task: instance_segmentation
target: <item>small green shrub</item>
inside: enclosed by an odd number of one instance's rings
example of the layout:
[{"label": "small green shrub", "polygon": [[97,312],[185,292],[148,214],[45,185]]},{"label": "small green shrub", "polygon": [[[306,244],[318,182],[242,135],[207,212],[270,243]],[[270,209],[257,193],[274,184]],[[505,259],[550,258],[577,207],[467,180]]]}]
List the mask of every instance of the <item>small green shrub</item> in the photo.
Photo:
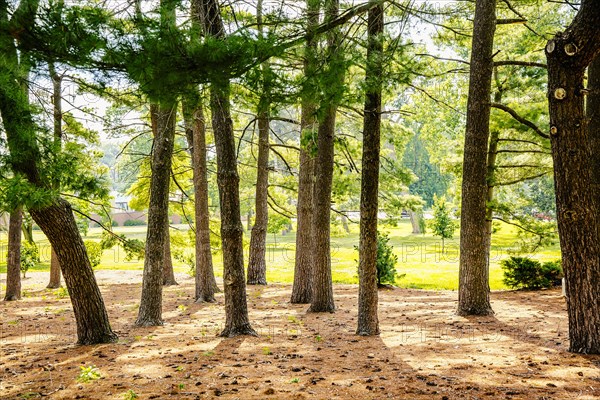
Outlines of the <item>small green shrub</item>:
[{"label": "small green shrub", "polygon": [[20,268],[24,278],[26,277],[26,273],[29,269],[34,267],[40,262],[38,246],[34,242],[23,241],[21,247],[21,251],[20,258],[21,264]]},{"label": "small green shrub", "polygon": [[142,220],[136,219],[129,219],[124,222],[123,226],[131,227],[132,226],[141,226],[146,225],[146,222]]},{"label": "small green shrub", "polygon": [[80,383],[88,383],[101,378],[100,370],[94,365],[89,366],[80,366],[80,372],[76,379]]},{"label": "small green shrub", "polygon": [[101,243],[89,240],[84,241],[84,242],[91,265],[94,270],[100,263],[102,257],[103,249]]},{"label": "small green shrub", "polygon": [[[393,247],[389,243],[389,236],[385,233],[377,232],[377,275],[378,285],[381,286],[387,284],[395,284],[396,279],[400,279],[407,274],[398,275],[395,267],[399,257],[393,253]],[[359,250],[357,245],[354,250]]]},{"label": "small green shrub", "polygon": [[517,257],[513,256],[508,259],[502,260],[501,265],[504,272],[503,282],[508,286],[512,288],[538,289],[551,287],[557,284],[563,275],[562,269],[559,261],[540,263],[539,261],[524,257]]}]

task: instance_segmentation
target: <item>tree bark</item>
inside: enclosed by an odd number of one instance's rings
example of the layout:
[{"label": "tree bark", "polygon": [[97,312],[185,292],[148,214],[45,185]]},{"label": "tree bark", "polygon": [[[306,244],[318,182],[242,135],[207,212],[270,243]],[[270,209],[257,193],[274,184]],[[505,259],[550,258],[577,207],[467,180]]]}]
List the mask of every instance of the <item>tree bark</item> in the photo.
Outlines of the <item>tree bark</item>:
[{"label": "tree bark", "polygon": [[[268,221],[268,179],[270,119],[270,91],[271,93],[269,63],[265,61],[262,65],[262,86],[257,113],[259,138],[257,168],[257,178],[255,192],[255,211],[256,215],[251,233],[247,279],[248,284],[257,285],[266,285],[266,241]],[[259,33],[259,37],[263,37],[263,17],[262,12],[263,0],[257,0],[257,26]]]},{"label": "tree bark", "polygon": [[[28,205],[30,214],[49,240],[56,251],[70,296],[76,321],[77,328],[78,344],[89,344],[115,342],[117,338],[110,327],[107,312],[69,203],[61,198],[53,197],[47,192],[51,184],[47,178],[43,178],[37,168],[42,159],[35,139],[38,131],[31,112],[27,89],[18,83],[22,79],[17,48],[14,40],[8,32],[2,31],[0,35],[0,51],[4,57],[0,72],[0,112],[7,138],[8,147],[11,158],[11,166],[14,172],[23,176],[47,196],[47,201],[42,205],[34,203]],[[20,21],[24,30],[31,29],[35,21],[37,2],[20,1],[18,9],[12,14],[27,17]],[[8,18],[7,2],[0,2],[0,21],[6,22]]]},{"label": "tree bark", "polygon": [[408,210],[408,212],[412,228],[412,234],[421,234],[421,227],[419,223],[420,215],[416,212],[412,210]]},{"label": "tree bark", "polygon": [[600,196],[600,56],[597,56],[588,68],[588,84],[589,94],[587,98],[586,113],[588,119],[589,139],[591,154],[593,155],[592,160],[592,171],[593,187],[597,197]]},{"label": "tree bark", "polygon": [[6,291],[4,299],[6,301],[13,301],[21,299],[21,273],[20,269],[21,263],[20,257],[21,251],[21,231],[23,216],[22,208],[20,207],[10,213],[9,221],[8,238],[7,272],[6,281]]},{"label": "tree bark", "polygon": [[[52,97],[53,107],[53,140],[54,151],[58,152],[62,151],[62,77],[56,71],[54,63],[50,62],[49,65],[49,71],[53,85],[53,93]],[[50,289],[59,288],[61,285],[61,273],[59,261],[55,251],[51,247],[50,273],[48,285],[46,287]],[[53,179],[53,189],[60,190],[60,181],[57,179]]]},{"label": "tree bark", "polygon": [[215,302],[215,293],[219,291],[214,274],[210,240],[208,188],[206,157],[206,131],[204,113],[201,105],[194,107],[188,102],[183,104],[186,124],[186,135],[192,155],[192,160],[195,209],[195,225],[196,229],[195,242],[195,258],[196,262],[195,283],[195,301],[199,303],[204,302]]},{"label": "tree bark", "polygon": [[169,286],[178,285],[177,281],[176,281],[174,272],[171,252],[170,233],[170,225],[167,214],[167,220],[165,230],[164,254],[163,277],[163,286]]},{"label": "tree bark", "polygon": [[[330,30],[327,34],[327,70],[323,72],[329,85],[320,106],[324,116],[318,127],[316,166],[316,178],[314,187],[312,229],[313,235],[314,268],[313,273],[313,289],[309,312],[335,312],[331,272],[330,237],[330,219],[331,195],[334,159],[334,140],[337,109],[341,95],[340,89],[343,85],[345,73],[341,45],[341,34],[338,28]],[[326,20],[330,21],[336,18],[339,12],[339,0],[327,0],[325,4],[326,10]]]},{"label": "tree bark", "polygon": [[166,229],[168,222],[168,211],[170,176],[175,129],[176,111],[176,105],[170,105],[160,104],[155,107],[156,128],[151,159],[151,172],[150,195],[144,266],[141,301],[136,324],[138,326],[151,326],[162,325],[162,291],[165,250]]},{"label": "tree bark", "polygon": [[470,77],[463,168],[459,274],[458,315],[489,315],[493,313],[490,303],[489,294],[489,255],[487,249],[487,233],[486,210],[487,182],[486,183],[490,109],[491,82],[493,70],[493,60],[492,55],[496,18],[495,14],[496,0],[476,0],[470,69]]},{"label": "tree bark", "polygon": [[[210,103],[217,156],[217,179],[218,183],[221,215],[221,233],[223,256],[223,275],[226,319],[224,329],[220,335],[224,337],[231,337],[241,335],[257,335],[249,323],[246,295],[243,254],[243,229],[240,212],[239,183],[233,126],[230,109],[230,83],[228,79],[220,80],[212,79],[211,84]],[[225,33],[218,3],[214,0],[205,0],[201,2],[202,18],[205,34],[218,38],[223,38]]]},{"label": "tree bark", "polygon": [[381,111],[382,107],[383,47],[384,14],[383,6],[381,3],[368,11],[368,36],[367,59],[365,78],[366,90],[364,114],[361,189],[360,218],[359,261],[359,282],[358,321],[357,334],[367,336],[379,334],[378,305],[377,256],[378,196],[380,154]]},{"label": "tree bark", "polygon": [[[305,83],[302,97],[300,154],[299,159],[299,180],[297,206],[297,227],[294,278],[290,303],[297,304],[307,304],[311,302],[312,295],[313,267],[313,243],[312,228],[315,161],[312,153],[317,127],[315,98],[316,94],[314,83],[317,66],[316,54],[317,48],[317,43],[311,35],[305,44],[304,67]],[[319,24],[320,0],[307,0],[307,31],[310,32]]]},{"label": "tree bark", "polygon": [[546,55],[548,63],[548,91],[552,148],[558,225],[563,267],[565,276],[569,324],[570,352],[600,354],[600,305],[598,286],[600,279],[600,217],[599,200],[594,190],[590,190],[594,182],[593,161],[597,156],[591,153],[589,138],[588,122],[585,115],[583,86],[585,70],[600,52],[600,8],[597,1],[584,0],[574,20],[564,33],[557,34],[546,46]]},{"label": "tree bark", "polygon": [[[249,253],[249,261],[247,274],[248,278],[248,284],[257,285],[266,285],[266,242],[268,219],[268,182],[269,142],[269,133],[270,128],[268,111],[263,109],[259,111],[258,121],[259,141],[257,168],[257,176],[255,196],[255,214],[254,225],[251,232],[251,237]],[[264,103],[260,108],[265,108]],[[265,102],[261,97],[261,103]]]}]

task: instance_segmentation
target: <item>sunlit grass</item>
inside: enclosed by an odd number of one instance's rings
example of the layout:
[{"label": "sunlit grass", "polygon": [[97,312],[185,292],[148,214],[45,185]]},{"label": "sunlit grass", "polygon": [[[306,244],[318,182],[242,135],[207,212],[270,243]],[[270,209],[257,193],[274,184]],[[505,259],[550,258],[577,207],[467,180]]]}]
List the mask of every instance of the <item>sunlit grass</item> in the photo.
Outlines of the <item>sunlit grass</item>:
[{"label": "sunlit grass", "polygon": [[[399,287],[441,290],[454,290],[458,289],[459,235],[457,231],[453,239],[446,240],[443,254],[440,240],[430,234],[420,235],[412,235],[410,221],[404,220],[396,227],[384,228],[380,229],[389,233],[390,241],[398,258],[397,269],[399,274],[407,274],[396,282]],[[353,248],[358,245],[358,227],[351,224],[351,234],[335,234],[331,239],[331,254],[332,276],[334,283],[358,284],[357,267],[358,252]],[[293,279],[295,252],[295,232],[284,235],[268,235],[266,256],[268,281],[274,283],[291,283]],[[516,228],[506,224],[499,224],[500,229],[493,236],[490,266],[490,286],[492,290],[507,289],[502,282],[501,260],[508,257],[518,246]],[[120,246],[104,251],[98,270],[142,270],[143,260],[125,260],[125,253]],[[29,271],[47,271],[49,267],[49,253],[47,240],[40,231],[35,231],[34,237],[40,248],[42,263]],[[557,260],[560,254],[558,244],[542,249],[533,256],[542,261]],[[145,226],[116,227],[114,232],[126,234],[130,238],[145,239]],[[216,276],[222,277],[221,253],[217,252],[213,257]],[[100,240],[101,234],[100,228],[89,229],[86,239]],[[174,260],[176,272],[188,273],[189,267]],[[5,272],[5,253],[0,258],[0,272]],[[187,224],[176,227],[182,230],[188,229]],[[3,241],[0,245],[5,251],[7,242]],[[248,260],[246,247],[245,262]]]}]

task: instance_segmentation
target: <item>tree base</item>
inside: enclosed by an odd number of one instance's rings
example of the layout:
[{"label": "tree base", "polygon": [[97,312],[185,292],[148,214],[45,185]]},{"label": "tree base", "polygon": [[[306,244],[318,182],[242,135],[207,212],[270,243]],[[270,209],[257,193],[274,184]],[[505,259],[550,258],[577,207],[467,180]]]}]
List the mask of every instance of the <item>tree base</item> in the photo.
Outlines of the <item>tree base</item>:
[{"label": "tree base", "polygon": [[151,318],[138,318],[135,323],[136,328],[137,327],[146,327],[159,326],[163,326],[165,322],[161,319]]},{"label": "tree base", "polygon": [[17,301],[21,299],[21,297],[17,295],[7,295],[4,299],[4,301]]},{"label": "tree base", "polygon": [[463,309],[459,308],[456,313],[460,316],[492,316],[495,314],[491,307],[487,307],[485,308],[471,308]]},{"label": "tree base", "polygon": [[49,283],[46,287],[46,289],[57,289],[61,287],[61,284],[60,283],[56,284],[52,283]]},{"label": "tree base", "polygon": [[250,325],[249,323],[241,326],[235,327],[226,327],[218,336],[223,337],[230,338],[240,336],[253,336],[258,337],[258,335]]},{"label": "tree base", "polygon": [[114,343],[118,341],[118,337],[114,332],[111,332],[100,335],[93,335],[87,339],[87,337],[83,338],[78,338],[77,345],[92,345],[99,344]]},{"label": "tree base", "polygon": [[358,328],[356,332],[357,335],[362,336],[376,336],[380,335],[380,333],[379,329],[378,329]]},{"label": "tree base", "polygon": [[253,281],[255,280],[250,281],[250,279],[247,283],[247,285],[265,285],[266,287],[267,283],[266,280],[261,280]]},{"label": "tree base", "polygon": [[163,286],[172,286],[179,285],[174,279],[171,279],[163,281]]},{"label": "tree base", "polygon": [[309,304],[311,303],[311,299],[309,298],[305,298],[299,297],[301,298],[292,298],[290,301],[291,304]]},{"label": "tree base", "polygon": [[216,298],[215,300],[214,296],[201,296],[197,298],[196,297],[195,303],[199,304],[204,303],[216,303]]},{"label": "tree base", "polygon": [[335,311],[335,306],[331,305],[316,305],[312,304],[307,311],[307,312],[312,313],[323,313],[327,312],[330,313],[334,313]]}]

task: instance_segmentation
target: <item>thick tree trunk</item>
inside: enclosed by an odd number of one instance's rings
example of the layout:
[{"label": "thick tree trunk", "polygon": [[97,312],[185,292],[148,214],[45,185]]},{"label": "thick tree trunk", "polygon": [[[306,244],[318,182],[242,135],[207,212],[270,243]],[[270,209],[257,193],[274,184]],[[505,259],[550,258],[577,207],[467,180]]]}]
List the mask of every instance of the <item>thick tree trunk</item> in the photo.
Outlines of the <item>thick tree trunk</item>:
[{"label": "thick tree trunk", "polygon": [[61,273],[60,264],[57,257],[56,253],[52,247],[51,248],[50,271],[50,275],[49,282],[46,288],[51,289],[59,288],[61,285]]},{"label": "thick tree trunk", "polygon": [[[213,80],[211,84],[210,102],[217,155],[217,177],[219,192],[221,219],[221,234],[223,254],[223,274],[226,321],[221,336],[230,337],[241,335],[257,335],[249,323],[246,295],[243,254],[243,229],[240,212],[239,183],[233,126],[230,109],[230,83],[226,79],[221,81]],[[214,0],[206,0],[201,3],[202,21],[204,26],[205,34],[218,38],[223,38],[225,33],[218,3]]]},{"label": "thick tree trunk", "polygon": [[377,253],[378,195],[380,151],[381,112],[382,104],[383,46],[384,12],[382,3],[369,10],[368,19],[368,37],[367,58],[365,82],[367,88],[366,92],[364,116],[360,214],[359,269],[358,325],[356,333],[360,335],[379,335],[378,306]]},{"label": "thick tree trunk", "polygon": [[[62,77],[56,72],[54,63],[50,62],[49,65],[49,71],[53,84],[53,93],[52,97],[53,107],[53,140],[54,151],[58,152],[62,151]],[[59,261],[55,251],[51,247],[50,271],[49,282],[46,287],[50,289],[61,287],[61,273]],[[60,188],[60,182],[57,178],[52,183],[54,189],[59,190]]]},{"label": "thick tree trunk", "polygon": [[597,56],[588,69],[588,84],[589,94],[587,98],[587,105],[586,112],[588,120],[590,149],[593,156],[591,161],[592,165],[592,173],[593,185],[596,197],[600,196],[600,56]]},{"label": "thick tree trunk", "polygon": [[[334,141],[336,121],[336,113],[341,95],[340,91],[343,86],[345,72],[344,59],[341,47],[342,38],[339,29],[332,29],[327,33],[328,51],[327,57],[328,61],[324,74],[329,85],[323,96],[321,107],[324,116],[318,127],[316,166],[316,176],[314,188],[312,228],[314,256],[313,287],[311,305],[308,312],[333,312],[335,308],[333,294],[331,271],[330,236],[330,219],[331,197],[334,157]],[[339,12],[339,0],[326,0],[325,5],[326,20],[330,21],[336,18]]]},{"label": "thick tree trunk", "polygon": [[214,274],[210,240],[208,188],[206,153],[205,120],[202,105],[195,106],[184,103],[184,112],[186,123],[186,135],[192,154],[192,161],[195,209],[195,226],[196,230],[195,241],[195,258],[196,262],[195,285],[195,301],[199,303],[204,302],[215,302],[215,293],[219,291]]},{"label": "thick tree trunk", "polygon": [[21,263],[20,257],[21,251],[21,230],[23,218],[22,208],[20,206],[19,208],[10,213],[9,221],[8,238],[7,272],[6,281],[6,291],[4,299],[6,301],[12,301],[21,299],[21,273],[20,269]]},{"label": "thick tree trunk", "polygon": [[487,192],[487,161],[489,130],[491,83],[493,68],[492,50],[496,21],[495,12],[496,0],[477,0],[476,4],[471,55],[469,91],[463,169],[460,246],[458,315],[488,315],[492,314],[489,296],[489,258],[487,243],[486,200]]},{"label": "thick tree trunk", "polygon": [[[49,199],[49,205],[29,207],[30,215],[46,235],[57,254],[71,299],[77,327],[78,343],[87,344],[114,342],[118,338],[111,329],[106,309],[87,255],[83,241],[79,232],[69,203],[60,198]],[[0,73],[0,111],[9,149],[13,171],[23,176],[33,185],[42,190],[47,190],[50,186],[50,182],[43,180],[37,165],[41,161],[40,152],[35,139],[38,130],[32,118],[27,89],[18,84],[21,78],[18,52],[13,38],[6,32],[0,32],[0,50],[4,58]],[[21,2],[18,8],[25,7],[24,11],[20,9],[13,14],[29,17],[22,22],[26,25],[33,24],[37,11],[30,6],[37,6],[37,2]],[[6,2],[0,2],[0,19],[7,21],[8,13]]]},{"label": "thick tree trunk", "polygon": [[[302,101],[301,124],[301,148],[299,158],[299,180],[297,206],[297,227],[294,278],[291,299],[292,304],[306,304],[310,303],[312,296],[313,250],[312,224],[315,162],[311,152],[317,127],[314,82],[314,75],[317,68],[316,56],[317,42],[310,38],[306,43],[304,61],[304,73],[306,81]],[[319,22],[320,1],[307,0],[307,31],[311,31]]]},{"label": "thick tree trunk", "polygon": [[117,340],[117,336],[113,332],[109,324],[108,315],[81,237],[78,230],[70,205],[67,201],[59,198],[52,205],[38,209],[30,209],[30,214],[48,238],[56,253],[60,263],[65,281],[72,303],[77,326],[78,344],[86,344],[109,343]]},{"label": "thick tree trunk", "polygon": [[163,269],[165,253],[165,243],[166,236],[165,231],[168,221],[169,188],[175,129],[176,105],[167,106],[162,104],[156,107],[156,133],[154,139],[151,162],[150,200],[149,205],[142,291],[140,306],[136,322],[136,326],[151,326],[162,325],[162,297]]},{"label": "thick tree trunk", "polygon": [[545,47],[548,64],[548,89],[552,150],[556,196],[557,215],[563,267],[565,275],[569,324],[570,352],[600,354],[600,304],[598,286],[600,279],[600,202],[594,190],[590,190],[594,182],[593,161],[598,156],[591,153],[589,139],[588,122],[585,115],[583,86],[585,69],[600,52],[600,8],[597,1],[584,0],[574,20],[564,33],[557,34]]},{"label": "thick tree trunk", "polygon": [[266,242],[268,219],[268,173],[269,151],[269,129],[270,131],[268,112],[260,111],[258,118],[259,142],[257,169],[257,178],[255,196],[255,207],[256,213],[252,230],[249,253],[248,276],[247,283],[254,285],[266,285]]}]

